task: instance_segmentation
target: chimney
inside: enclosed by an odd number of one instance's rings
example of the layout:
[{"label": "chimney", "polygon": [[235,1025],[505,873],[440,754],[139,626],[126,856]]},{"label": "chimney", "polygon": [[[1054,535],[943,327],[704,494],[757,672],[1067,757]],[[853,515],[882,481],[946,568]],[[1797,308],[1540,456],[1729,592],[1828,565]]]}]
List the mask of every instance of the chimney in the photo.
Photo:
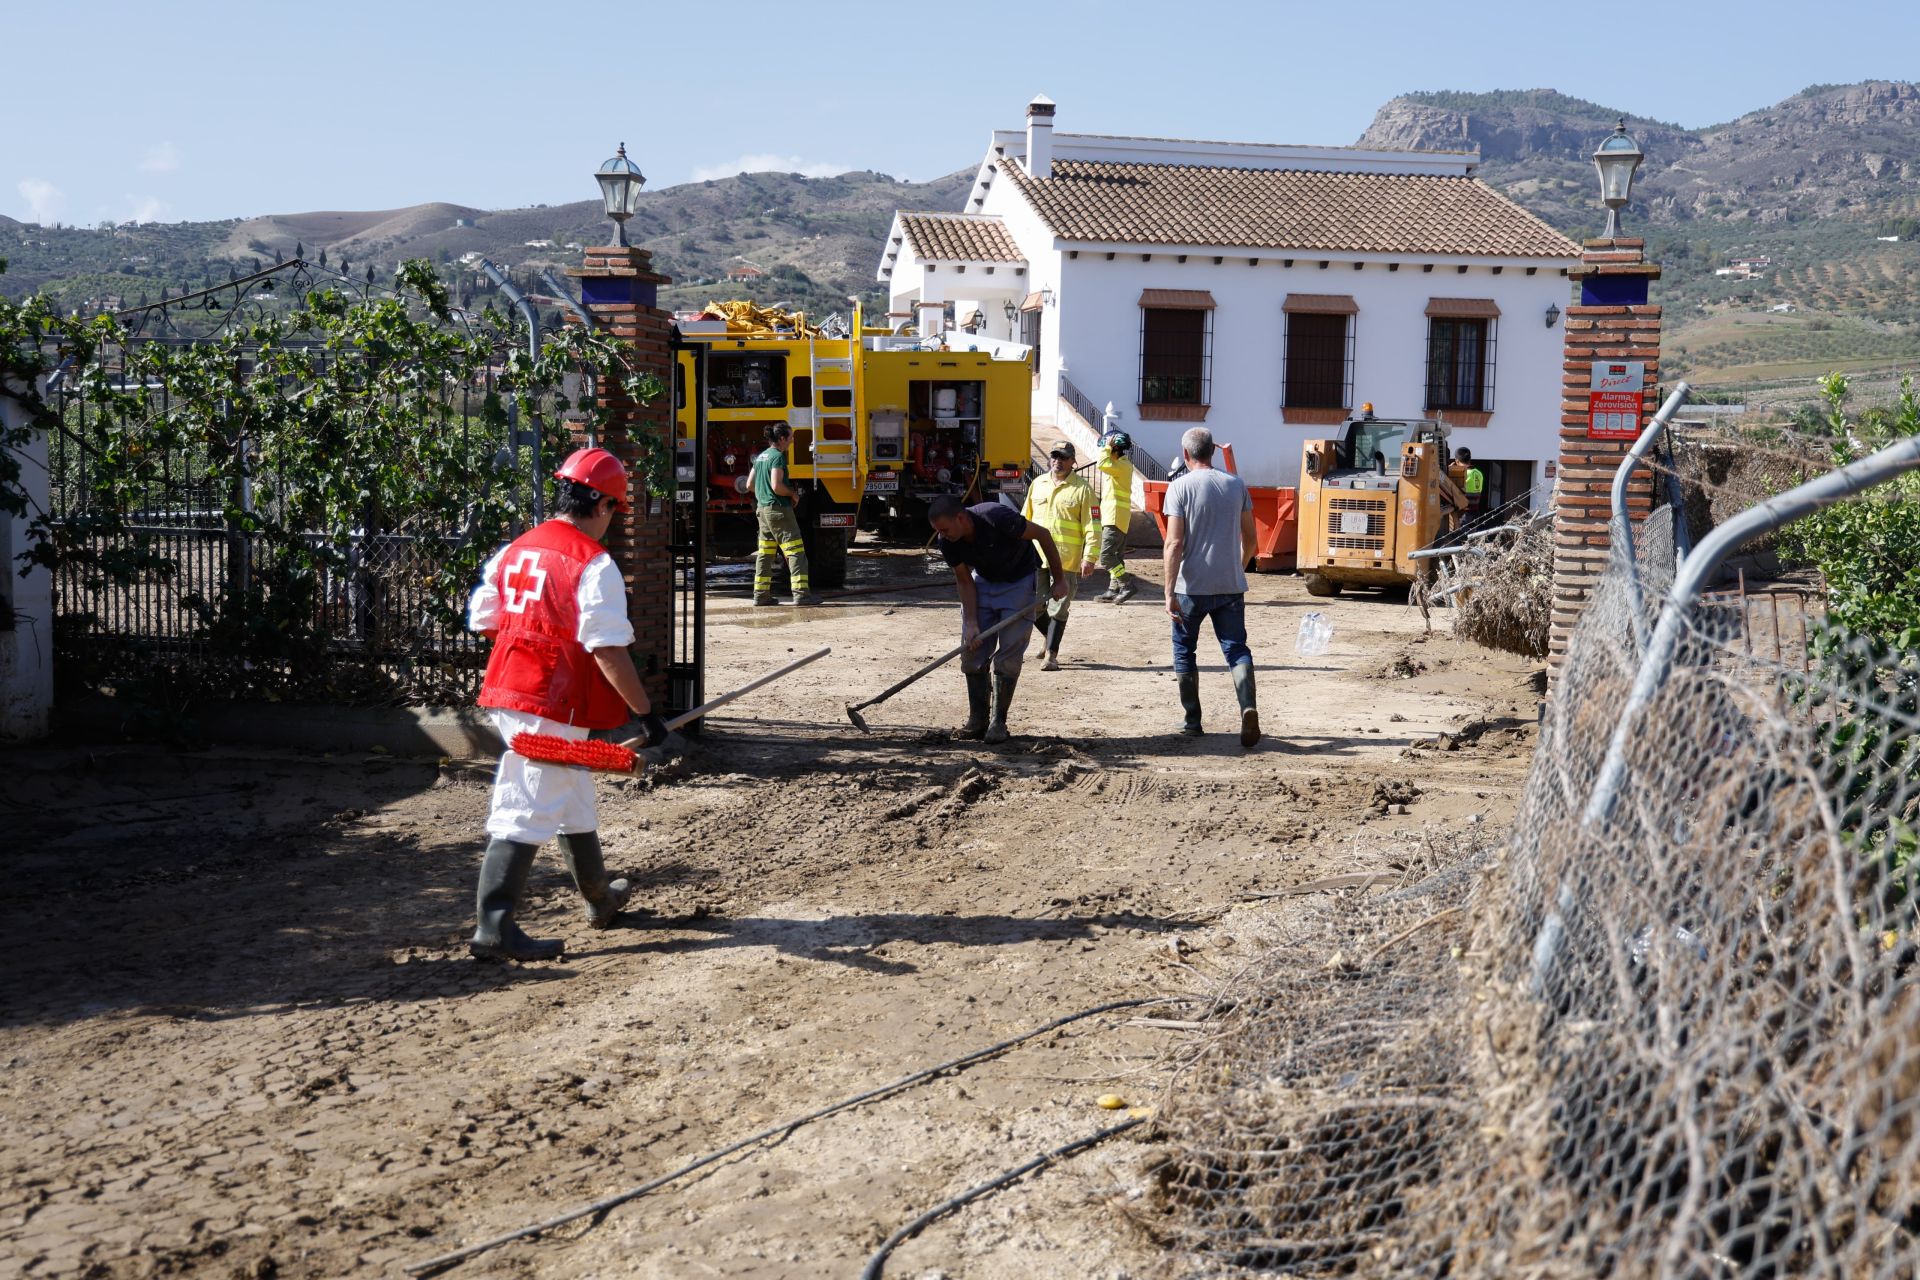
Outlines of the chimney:
[{"label": "chimney", "polygon": [[1051,173],[1052,127],[1056,104],[1043,94],[1035,97],[1028,105],[1027,114],[1026,169],[1031,177],[1041,179],[1049,178]]}]

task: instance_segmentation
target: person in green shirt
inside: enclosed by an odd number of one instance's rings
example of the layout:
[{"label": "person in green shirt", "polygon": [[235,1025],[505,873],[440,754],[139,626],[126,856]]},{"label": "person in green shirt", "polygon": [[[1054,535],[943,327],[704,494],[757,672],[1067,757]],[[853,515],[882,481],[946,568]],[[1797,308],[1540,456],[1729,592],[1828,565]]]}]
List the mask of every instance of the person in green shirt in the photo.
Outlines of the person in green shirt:
[{"label": "person in green shirt", "polygon": [[777,603],[771,589],[773,573],[778,556],[786,556],[795,606],[818,605],[819,597],[810,591],[808,559],[794,505],[796,494],[789,483],[786,447],[792,435],[790,427],[775,423],[764,430],[769,447],[754,458],[751,476],[756,508],[758,535],[753,604],[766,607]]},{"label": "person in green shirt", "polygon": [[1478,515],[1484,507],[1485,474],[1473,461],[1470,449],[1463,446],[1456,449],[1455,460],[1464,470],[1460,487],[1468,499],[1467,515]]}]

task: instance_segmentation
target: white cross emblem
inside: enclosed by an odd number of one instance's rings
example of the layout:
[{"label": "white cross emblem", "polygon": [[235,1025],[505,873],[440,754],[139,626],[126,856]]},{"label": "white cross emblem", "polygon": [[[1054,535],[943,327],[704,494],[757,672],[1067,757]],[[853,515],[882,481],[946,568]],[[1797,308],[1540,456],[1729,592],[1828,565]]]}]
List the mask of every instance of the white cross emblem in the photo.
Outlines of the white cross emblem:
[{"label": "white cross emblem", "polygon": [[523,613],[529,603],[538,602],[542,597],[547,576],[546,571],[539,567],[539,554],[533,550],[522,550],[514,563],[502,576],[502,589],[505,610],[518,614]]}]

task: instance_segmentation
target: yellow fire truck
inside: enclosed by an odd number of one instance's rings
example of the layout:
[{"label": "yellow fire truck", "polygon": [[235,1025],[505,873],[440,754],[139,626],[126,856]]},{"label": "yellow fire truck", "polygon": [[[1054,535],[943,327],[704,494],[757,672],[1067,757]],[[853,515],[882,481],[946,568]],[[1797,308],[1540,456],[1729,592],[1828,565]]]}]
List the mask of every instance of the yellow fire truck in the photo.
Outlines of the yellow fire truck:
[{"label": "yellow fire truck", "polygon": [[1436,420],[1378,420],[1365,405],[1360,416],[1349,420],[1341,438],[1306,441],[1298,492],[1298,570],[1306,576],[1310,595],[1335,596],[1347,585],[1382,587],[1410,585],[1421,571],[1421,562],[1409,558],[1410,553],[1429,547],[1452,527],[1463,498],[1447,474],[1447,427]]},{"label": "yellow fire truck", "polygon": [[766,447],[764,427],[781,422],[793,428],[788,464],[816,586],[832,588],[844,585],[847,551],[859,527],[884,527],[923,539],[925,503],[941,492],[982,500],[1004,490],[1017,494],[1025,485],[1030,448],[1030,375],[1027,357],[1004,358],[989,351],[951,351],[862,325],[856,308],[851,335],[833,336],[798,325],[776,328],[750,327],[725,319],[682,322],[676,354],[675,402],[682,488],[697,474],[691,455],[703,399],[706,412],[706,508],[710,518],[741,517],[751,527],[754,514],[750,478],[753,457]]}]

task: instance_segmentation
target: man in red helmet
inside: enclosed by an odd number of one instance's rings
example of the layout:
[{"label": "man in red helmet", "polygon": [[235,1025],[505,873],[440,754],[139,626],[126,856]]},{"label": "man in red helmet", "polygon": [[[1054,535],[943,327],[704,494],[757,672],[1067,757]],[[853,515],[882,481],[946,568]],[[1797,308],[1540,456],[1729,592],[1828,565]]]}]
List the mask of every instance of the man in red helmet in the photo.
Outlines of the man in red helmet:
[{"label": "man in red helmet", "polygon": [[[628,649],[634,638],[622,575],[601,544],[617,510],[629,510],[627,473],[618,459],[602,448],[573,452],[556,473],[556,516],[516,539],[489,560],[469,604],[469,627],[495,640],[479,699],[506,745],[521,731],[572,739],[625,724],[630,714],[642,717],[648,746],[667,738],[666,726],[653,711]],[[599,842],[593,778],[585,769],[533,763],[508,748],[500,755],[487,826],[489,838],[477,888],[477,925],[469,950],[479,959],[553,960],[563,953],[562,941],[530,939],[513,920],[539,846],[555,836],[595,929],[607,928],[632,895],[628,881],[608,879]]]}]

